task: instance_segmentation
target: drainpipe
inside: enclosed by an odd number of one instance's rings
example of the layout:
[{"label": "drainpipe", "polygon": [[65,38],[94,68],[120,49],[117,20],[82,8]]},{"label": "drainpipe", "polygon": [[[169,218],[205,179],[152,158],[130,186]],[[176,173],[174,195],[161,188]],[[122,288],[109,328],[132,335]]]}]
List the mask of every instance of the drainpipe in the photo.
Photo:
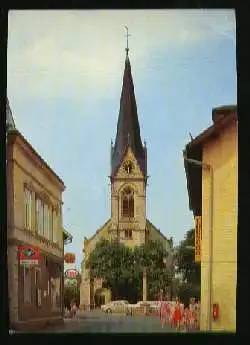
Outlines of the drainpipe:
[{"label": "drainpipe", "polygon": [[213,207],[213,194],[214,184],[213,169],[211,165],[209,164],[203,163],[202,161],[194,160],[196,159],[187,158],[186,153],[187,152],[183,151],[183,157],[188,163],[193,164],[209,171],[210,173],[210,194],[209,217],[209,230],[208,234],[209,246],[209,257],[208,264],[209,262],[208,269],[208,298],[207,305],[208,303],[207,314],[208,312],[207,319],[207,330],[210,331],[212,330],[212,308],[213,294],[212,296],[213,290],[212,284],[213,274],[212,276],[213,270],[213,266],[212,268],[213,262]]}]

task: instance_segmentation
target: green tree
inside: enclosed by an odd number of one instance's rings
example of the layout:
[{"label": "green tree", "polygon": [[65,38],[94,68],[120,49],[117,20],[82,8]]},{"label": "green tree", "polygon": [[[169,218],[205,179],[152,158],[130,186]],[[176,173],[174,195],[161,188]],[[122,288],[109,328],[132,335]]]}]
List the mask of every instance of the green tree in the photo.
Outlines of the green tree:
[{"label": "green tree", "polygon": [[182,277],[182,281],[178,286],[178,294],[181,299],[187,304],[190,297],[195,297],[200,298],[200,290],[201,270],[200,263],[195,262],[195,229],[191,229],[186,232],[185,239],[182,241],[177,249],[177,262],[178,270]]},{"label": "green tree", "polygon": [[96,277],[103,278],[105,287],[111,288],[113,299],[127,299],[134,302],[142,298],[142,277],[143,269],[146,268],[148,279],[148,294],[149,298],[154,298],[156,294],[170,284],[170,276],[165,260],[167,259],[168,253],[166,249],[160,241],[150,241],[143,245],[137,246],[133,249],[117,241],[109,241],[102,239],[97,243],[95,248],[91,253],[86,262],[86,267],[91,269],[92,278]]},{"label": "green tree", "polygon": [[65,308],[69,307],[72,300],[76,300],[77,305],[79,305],[80,301],[80,294],[79,283],[76,279],[72,279],[68,284],[64,286],[64,306]]},{"label": "green tree", "polygon": [[196,230],[192,229],[186,232],[185,238],[183,241],[182,240],[178,249],[178,265],[179,269],[183,275],[184,281],[195,284],[200,283],[200,263],[196,263],[195,260],[195,231]]},{"label": "green tree", "polygon": [[149,241],[142,245],[135,247],[134,252],[135,261],[137,266],[138,266],[137,270],[142,273],[144,267],[147,273],[148,291],[148,299],[155,299],[156,296],[159,295],[160,290],[163,290],[165,294],[168,288],[171,284],[172,277],[171,273],[172,269],[168,264],[168,258],[170,254],[164,245],[162,241]]}]

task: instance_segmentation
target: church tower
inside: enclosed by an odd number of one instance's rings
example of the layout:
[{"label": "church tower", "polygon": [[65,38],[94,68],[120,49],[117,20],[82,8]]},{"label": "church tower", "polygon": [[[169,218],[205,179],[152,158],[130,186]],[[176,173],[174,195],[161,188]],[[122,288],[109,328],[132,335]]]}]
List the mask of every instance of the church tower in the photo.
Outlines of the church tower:
[{"label": "church tower", "polygon": [[[147,176],[147,151],[146,144],[142,144],[139,125],[134,87],[127,47],[126,52],[125,64],[120,102],[120,106],[117,127],[115,143],[111,143],[110,162],[111,204],[111,217],[89,238],[84,238],[84,245],[83,247],[84,259],[82,263],[82,279],[80,291],[80,301],[81,306],[98,305],[108,303],[112,297],[111,290],[104,288],[102,277],[93,277],[90,269],[85,266],[86,262],[89,256],[94,249],[99,240],[103,239],[116,240],[128,246],[133,247],[143,244],[148,240],[160,240],[167,248],[169,247],[167,238],[146,218],[146,198]],[[147,293],[146,272],[143,276],[143,299],[146,300]]]},{"label": "church tower", "polygon": [[122,89],[120,101],[120,105],[115,144],[111,143],[111,172],[110,176],[111,186],[111,223],[110,236],[112,239],[116,238],[121,242],[132,246],[144,243],[146,238],[146,196],[147,174],[147,152],[146,145],[143,146],[141,140],[136,101],[130,63],[128,55],[128,48],[126,48],[126,55]]}]

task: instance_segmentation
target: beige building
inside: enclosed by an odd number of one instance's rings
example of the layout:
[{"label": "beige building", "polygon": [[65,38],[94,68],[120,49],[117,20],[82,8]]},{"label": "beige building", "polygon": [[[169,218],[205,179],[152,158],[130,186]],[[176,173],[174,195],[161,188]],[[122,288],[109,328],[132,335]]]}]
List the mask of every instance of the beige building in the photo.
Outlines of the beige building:
[{"label": "beige building", "polygon": [[[147,166],[147,151],[146,144],[142,145],[138,116],[130,63],[129,59],[127,54],[125,62],[125,66],[120,103],[120,107],[115,144],[111,143],[111,148],[110,163],[111,169],[110,173],[111,189],[111,216],[104,225],[102,225],[92,237],[84,240],[84,255],[86,260],[100,238],[111,239],[118,238],[120,242],[132,247],[142,244],[148,239],[156,240],[159,239],[169,248],[169,244],[165,236],[147,219],[146,212]],[[102,280],[90,280],[90,275],[83,262],[82,269],[81,298],[81,306],[86,305],[94,304],[95,296],[99,294],[100,303],[107,303],[112,297],[109,290],[102,288]]]},{"label": "beige building", "polygon": [[[38,154],[31,145],[15,127],[9,104],[7,104],[7,204],[8,246],[8,272],[9,306],[10,327],[14,329],[24,329],[39,328],[46,323],[63,321],[63,290],[64,240],[69,237],[69,233],[64,233],[62,223],[62,194],[65,188],[64,183]],[[37,264],[30,265],[21,261],[21,254],[24,247],[31,252],[35,247],[40,255]]]},{"label": "beige building", "polygon": [[[200,324],[201,330],[236,331],[236,295],[237,273],[237,224],[238,202],[238,123],[236,106],[225,106],[213,109],[212,115],[213,125],[207,129],[187,144],[184,155],[190,206],[194,216],[202,216],[201,263],[201,313]],[[217,318],[213,318],[215,303],[218,308]]]}]

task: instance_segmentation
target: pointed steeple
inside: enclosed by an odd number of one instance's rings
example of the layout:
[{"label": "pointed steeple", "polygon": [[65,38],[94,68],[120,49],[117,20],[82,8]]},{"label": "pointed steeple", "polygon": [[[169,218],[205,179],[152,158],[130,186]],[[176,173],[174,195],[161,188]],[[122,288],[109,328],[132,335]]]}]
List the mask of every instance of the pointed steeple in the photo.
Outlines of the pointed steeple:
[{"label": "pointed steeple", "polygon": [[116,138],[112,156],[111,176],[115,176],[114,175],[123,158],[124,153],[128,146],[130,146],[136,158],[141,169],[146,177],[146,157],[144,148],[142,144],[140,133],[140,128],[138,118],[136,101],[135,97],[133,80],[132,78],[131,67],[128,55],[128,46],[126,49],[126,54],[125,65],[120,103],[119,118],[118,118]]}]

